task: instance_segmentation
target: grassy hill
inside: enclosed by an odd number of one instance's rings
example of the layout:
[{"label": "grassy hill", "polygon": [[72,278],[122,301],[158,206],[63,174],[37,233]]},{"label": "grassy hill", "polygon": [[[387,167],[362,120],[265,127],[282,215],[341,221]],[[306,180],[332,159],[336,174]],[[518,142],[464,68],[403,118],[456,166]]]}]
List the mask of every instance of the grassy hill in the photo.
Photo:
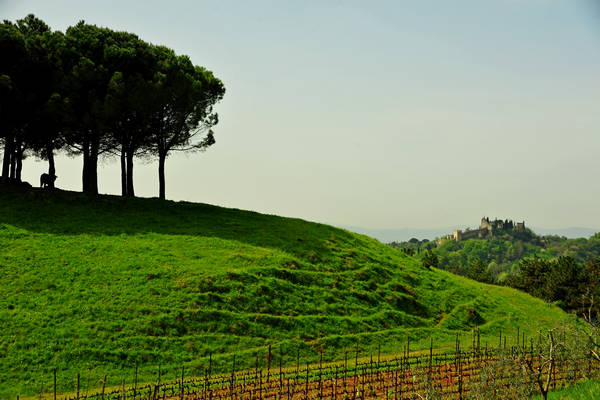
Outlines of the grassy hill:
[{"label": "grassy hill", "polygon": [[410,335],[412,348],[425,347],[433,336],[436,346],[453,346],[456,331],[461,333],[466,345],[470,340],[470,329],[479,325],[483,340],[497,344],[499,331],[515,333],[516,328],[535,336],[537,329],[556,326],[572,319],[558,308],[510,288],[486,285],[439,270],[426,270],[417,260],[372,239],[327,225],[202,204],[104,196],[92,197],[70,192],[0,188],[0,398],[49,390],[54,367],[58,370],[59,388],[73,390],[76,373],[82,373],[82,387],[98,387],[101,376],[108,374],[108,384],[118,384],[123,377],[131,383],[136,361],[140,367],[141,381],[155,379],[159,363],[164,377],[173,379],[183,363],[190,374],[202,375],[210,353],[214,353],[214,369],[230,369],[234,352],[239,368],[254,366],[257,358],[264,367],[267,345],[272,344],[277,360],[281,348],[285,364],[295,363],[298,350],[302,361],[316,360],[321,348],[325,359],[343,358],[343,351],[358,344],[364,354],[380,345],[383,353],[397,353]]}]

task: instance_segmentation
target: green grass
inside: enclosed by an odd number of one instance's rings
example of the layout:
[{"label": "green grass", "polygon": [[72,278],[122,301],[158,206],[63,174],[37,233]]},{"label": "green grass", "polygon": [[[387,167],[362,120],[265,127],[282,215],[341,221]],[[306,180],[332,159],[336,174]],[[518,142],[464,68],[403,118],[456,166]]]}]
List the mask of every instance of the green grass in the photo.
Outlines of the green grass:
[{"label": "green grass", "polygon": [[470,341],[472,327],[480,326],[483,341],[497,346],[499,330],[514,336],[517,326],[530,337],[540,329],[561,325],[573,319],[558,308],[512,289],[481,284],[442,271],[425,269],[416,260],[369,237],[317,223],[207,205],[151,199],[125,199],[114,196],[87,196],[80,193],[0,188],[0,398],[49,391],[54,367],[58,371],[59,390],[73,390],[76,373],[82,373],[82,386],[97,387],[101,376],[108,373],[108,385],[117,385],[122,377],[131,383],[135,366],[139,362],[141,381],[154,380],[159,363],[165,377],[173,379],[184,363],[189,374],[201,375],[213,352],[215,370],[230,370],[234,352],[238,369],[254,366],[257,358],[264,368],[267,348],[271,344],[277,361],[280,348],[284,354],[284,364],[294,363],[299,349],[302,362],[315,361],[321,348],[326,360],[343,359],[345,350],[359,345],[364,356],[381,345],[382,353],[398,353],[409,336],[412,349],[427,347],[432,336],[436,347],[453,347],[457,332],[466,346]]},{"label": "green grass", "polygon": [[[562,389],[558,391],[548,393],[548,400],[597,400],[600,396],[600,381],[596,380],[588,381]],[[542,396],[536,396],[531,400],[541,400]]]}]

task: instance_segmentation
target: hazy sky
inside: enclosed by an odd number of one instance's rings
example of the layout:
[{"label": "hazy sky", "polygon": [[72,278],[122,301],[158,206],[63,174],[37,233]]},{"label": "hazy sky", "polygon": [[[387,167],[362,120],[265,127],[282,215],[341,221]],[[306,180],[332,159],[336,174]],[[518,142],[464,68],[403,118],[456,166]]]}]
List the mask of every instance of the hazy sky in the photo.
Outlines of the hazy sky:
[{"label": "hazy sky", "polygon": [[[63,31],[78,20],[136,33],[144,40],[169,46],[216,73],[228,90],[218,109],[221,119],[215,131],[217,143],[205,153],[173,157],[167,161],[167,197],[297,217],[334,224],[380,228],[418,227],[429,228],[478,223],[482,215],[523,220],[537,227],[600,226],[600,0],[322,1],[166,1],[0,0],[1,18],[15,20],[33,12],[55,29]],[[139,160],[134,171],[136,195],[157,196],[157,162]],[[80,191],[81,159],[61,157],[57,159],[57,187]],[[120,193],[118,161],[105,159],[99,169],[99,188],[101,193]],[[34,184],[47,165],[26,160],[23,177]]]}]

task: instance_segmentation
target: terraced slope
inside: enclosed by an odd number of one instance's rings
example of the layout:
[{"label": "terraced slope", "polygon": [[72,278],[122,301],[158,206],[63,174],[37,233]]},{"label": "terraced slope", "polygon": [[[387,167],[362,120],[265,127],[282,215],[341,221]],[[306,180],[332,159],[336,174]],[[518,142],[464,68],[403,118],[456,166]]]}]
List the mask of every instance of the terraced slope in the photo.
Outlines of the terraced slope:
[{"label": "terraced slope", "polygon": [[238,369],[254,366],[257,361],[264,367],[267,345],[273,345],[274,361],[282,350],[285,364],[295,364],[299,349],[301,361],[316,360],[322,348],[325,359],[344,358],[344,350],[359,345],[364,354],[380,345],[382,353],[398,352],[409,335],[414,349],[434,337],[436,346],[453,346],[456,332],[462,332],[466,344],[472,328],[479,325],[484,339],[497,344],[499,331],[513,332],[518,328],[533,336],[539,328],[553,327],[571,319],[558,308],[511,289],[485,285],[440,271],[424,269],[416,260],[371,238],[321,224],[202,204],[104,196],[91,197],[78,193],[0,187],[0,397],[38,393],[45,383],[47,391],[54,367],[58,370],[59,388],[73,390],[76,373],[80,372],[87,387],[98,387],[100,378],[107,373],[109,384],[119,384],[121,377],[131,382],[137,362],[141,381],[155,380],[159,363],[163,378],[173,378],[184,363],[189,374],[202,374],[213,352],[213,370],[231,369],[234,352]]}]

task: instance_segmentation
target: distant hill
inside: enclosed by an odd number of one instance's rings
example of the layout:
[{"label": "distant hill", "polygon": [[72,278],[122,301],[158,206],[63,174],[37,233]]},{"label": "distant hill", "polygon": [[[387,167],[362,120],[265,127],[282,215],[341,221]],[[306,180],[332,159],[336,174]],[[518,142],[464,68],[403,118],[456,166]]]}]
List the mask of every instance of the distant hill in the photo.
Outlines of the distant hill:
[{"label": "distant hill", "polygon": [[469,344],[473,327],[480,326],[483,340],[495,342],[501,329],[503,335],[515,334],[518,327],[531,338],[541,328],[550,328],[573,319],[557,307],[513,289],[482,284],[436,269],[425,269],[418,260],[382,244],[372,238],[322,224],[203,204],[110,196],[89,196],[79,193],[34,189],[17,189],[0,185],[0,382],[0,399],[38,393],[41,387],[48,389],[54,368],[58,373],[59,390],[72,389],[76,375],[81,372],[83,385],[98,387],[104,374],[108,375],[107,386],[121,384],[121,377],[132,383],[137,362],[141,382],[155,381],[159,364],[163,379],[175,379],[184,364],[187,375],[202,375],[209,365],[209,355],[213,353],[213,372],[230,371],[235,354],[236,368],[266,367],[265,355],[270,344],[277,358],[283,351],[283,365],[294,365],[298,354],[301,362],[318,360],[321,349],[325,360],[344,358],[344,350],[359,346],[364,355],[380,346],[383,353],[398,353],[409,336],[414,348],[426,348],[433,337],[436,346],[453,347],[457,332]]},{"label": "distant hill", "polygon": [[383,243],[387,243],[395,241],[407,241],[412,238],[423,239],[431,239],[445,235],[451,232],[455,229],[460,229],[457,227],[453,227],[430,229],[407,228],[391,229],[373,229],[351,226],[346,226],[340,225],[341,228],[354,232],[366,235],[377,239]]},{"label": "distant hill", "polygon": [[[338,225],[343,229],[373,237],[383,243],[400,242],[407,241],[412,238],[433,240],[451,233],[456,229],[464,229],[464,226],[459,226],[429,229],[411,228],[385,229],[374,229],[352,226]],[[569,238],[588,238],[600,231],[600,229],[587,228],[581,227],[557,228],[553,229],[532,227],[532,231],[541,236],[550,235],[554,235],[563,236]]]},{"label": "distant hill", "polygon": [[593,228],[578,227],[560,228],[541,228],[533,227],[532,230],[537,234],[542,236],[551,235],[555,235],[572,239],[579,238],[589,238],[600,232],[600,228],[593,229]]}]

